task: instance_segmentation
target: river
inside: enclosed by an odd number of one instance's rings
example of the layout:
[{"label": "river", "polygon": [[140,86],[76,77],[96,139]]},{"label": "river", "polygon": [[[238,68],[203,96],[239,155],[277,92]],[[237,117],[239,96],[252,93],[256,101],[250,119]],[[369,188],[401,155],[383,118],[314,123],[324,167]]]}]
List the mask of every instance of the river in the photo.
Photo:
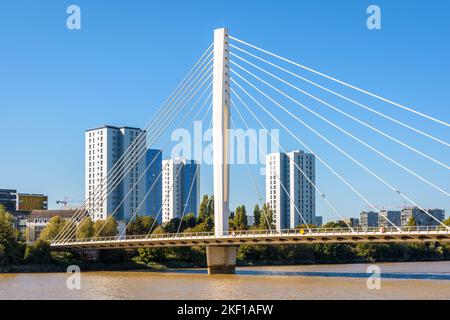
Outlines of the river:
[{"label": "river", "polygon": [[0,274],[0,299],[353,299],[450,299],[450,262],[421,262],[417,263],[391,263],[377,264],[381,271],[381,289],[368,289],[367,264],[289,266],[252,267],[238,268],[236,275],[207,275],[205,270],[171,270],[163,272],[134,271],[126,272],[81,272],[80,290],[68,290],[66,284],[69,275],[62,273],[22,274]]}]

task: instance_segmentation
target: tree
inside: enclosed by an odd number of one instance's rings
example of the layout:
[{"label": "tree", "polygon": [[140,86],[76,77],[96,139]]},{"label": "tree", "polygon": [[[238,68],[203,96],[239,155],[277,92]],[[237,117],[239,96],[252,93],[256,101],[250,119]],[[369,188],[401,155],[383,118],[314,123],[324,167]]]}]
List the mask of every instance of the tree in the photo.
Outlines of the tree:
[{"label": "tree", "polygon": [[143,263],[148,265],[149,264],[155,262],[165,262],[166,260],[165,250],[162,248],[139,248],[137,251],[137,256],[133,259],[137,262]]},{"label": "tree", "polygon": [[245,206],[242,205],[242,206],[237,207],[236,210],[233,221],[234,228],[237,230],[244,230],[248,227],[248,223],[247,218]]},{"label": "tree", "polygon": [[357,256],[362,258],[367,262],[372,263],[376,262],[377,254],[377,245],[379,244],[373,243],[358,243],[355,248]]},{"label": "tree", "polygon": [[19,245],[17,241],[18,235],[18,231],[14,229],[13,225],[14,219],[10,214],[6,212],[4,207],[0,204],[0,265],[4,265],[13,264],[18,262],[20,258],[20,254]]},{"label": "tree", "polygon": [[143,235],[148,234],[151,230],[153,231],[158,225],[154,217],[150,216],[136,216],[129,224],[126,231],[128,235]]},{"label": "tree", "polygon": [[90,238],[94,236],[94,224],[91,218],[89,217],[85,217],[80,223],[77,231],[76,238],[79,239],[85,239]]},{"label": "tree", "polygon": [[237,260],[243,263],[247,263],[255,261],[259,261],[258,262],[262,260],[262,254],[260,246],[248,245],[245,245],[245,244],[238,247],[237,256]]},{"label": "tree", "polygon": [[297,263],[314,263],[315,259],[314,253],[314,249],[313,245],[309,244],[297,244],[293,245],[281,245],[277,246],[280,253],[280,258],[286,261],[291,261]]},{"label": "tree", "polygon": [[280,246],[270,245],[260,245],[256,246],[252,245],[241,245],[238,249],[237,256],[237,260],[242,263],[257,262],[261,263],[262,262],[273,261],[280,260],[281,256]]},{"label": "tree", "polygon": [[197,224],[197,220],[194,214],[195,213],[189,213],[183,217],[180,229],[180,232],[182,232],[187,229],[195,227]]},{"label": "tree", "polygon": [[328,262],[338,263],[349,262],[353,260],[356,256],[352,245],[340,243],[324,243],[320,244],[313,244],[315,252],[316,261],[325,262],[330,263]]},{"label": "tree", "polygon": [[214,200],[213,196],[209,197],[208,195],[204,195],[200,205],[199,214],[197,221],[197,224],[203,224],[204,222],[204,227],[206,227],[207,231],[211,231],[213,229],[214,225]]},{"label": "tree", "polygon": [[200,221],[198,222],[205,222],[209,214],[208,209],[209,202],[209,198],[208,195],[204,195],[200,204],[198,220]]},{"label": "tree", "polygon": [[260,225],[261,215],[261,211],[258,204],[256,204],[253,211],[254,220],[254,224],[255,226],[259,226]]},{"label": "tree", "polygon": [[111,217],[105,220],[98,220],[95,222],[93,227],[94,231],[94,236],[97,237],[103,237],[116,236],[118,232],[118,225],[116,221],[113,217]]},{"label": "tree", "polygon": [[336,222],[335,221],[331,221],[323,225],[322,228],[336,229],[337,228],[347,228],[348,230],[348,226],[344,221],[340,220]]},{"label": "tree", "polygon": [[415,227],[417,225],[416,222],[415,217],[412,215],[411,215],[408,220],[408,222],[406,226],[409,227]]},{"label": "tree", "polygon": [[162,225],[160,225],[156,227],[152,232],[152,234],[161,234],[165,233],[163,229]]},{"label": "tree", "polygon": [[[64,219],[59,216],[55,216],[53,217],[52,217],[47,225],[41,233],[39,237],[40,240],[46,241],[50,241],[56,237],[61,231],[67,223]],[[65,228],[66,231],[74,229],[75,228]],[[67,232],[68,235],[72,233]]]},{"label": "tree", "polygon": [[209,198],[208,205],[208,212],[207,210],[208,216],[209,218],[213,219],[214,215],[214,196],[210,196]]},{"label": "tree", "polygon": [[32,233],[32,228],[28,227],[26,227],[24,233],[24,238],[26,242],[31,242],[33,238]]},{"label": "tree", "polygon": [[14,217],[6,211],[4,206],[2,205],[0,205],[0,221],[11,226],[14,231],[15,229],[13,228],[14,222]]},{"label": "tree", "polygon": [[316,225],[312,224],[305,224],[303,223],[296,227],[296,229],[316,229],[317,227]]},{"label": "tree", "polygon": [[272,211],[266,203],[265,203],[261,211],[261,216],[259,228],[262,229],[268,230],[269,229],[273,229],[273,213]]},{"label": "tree", "polygon": [[187,233],[190,232],[194,233],[197,232],[207,232],[211,231],[211,229],[209,225],[205,222],[201,222],[203,223],[198,224],[195,226],[191,228],[187,228],[187,229],[183,231]]},{"label": "tree", "polygon": [[235,213],[236,212],[232,211],[229,213],[228,226],[229,224],[229,229],[232,230],[236,230],[235,221]]},{"label": "tree", "polygon": [[188,229],[195,227],[197,224],[197,220],[192,212],[189,214],[184,216],[182,220],[178,217],[175,218],[163,224],[162,227],[164,233],[173,233],[182,232]]},{"label": "tree", "polygon": [[50,245],[48,242],[42,239],[39,239],[32,245],[27,246],[25,253],[25,257],[24,257],[26,262],[32,264],[48,264],[52,262],[51,252]]},{"label": "tree", "polygon": [[162,230],[163,228],[164,233],[177,233],[178,228],[180,224],[180,218],[176,217],[176,218],[170,220],[162,225]]},{"label": "tree", "polygon": [[444,223],[444,224],[448,226],[450,226],[450,217],[442,222]]}]

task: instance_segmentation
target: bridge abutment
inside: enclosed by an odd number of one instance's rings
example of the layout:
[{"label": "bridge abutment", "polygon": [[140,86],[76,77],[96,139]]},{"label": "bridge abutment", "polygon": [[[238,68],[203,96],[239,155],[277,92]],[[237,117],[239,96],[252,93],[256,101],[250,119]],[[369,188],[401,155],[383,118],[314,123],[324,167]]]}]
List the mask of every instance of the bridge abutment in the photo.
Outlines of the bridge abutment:
[{"label": "bridge abutment", "polygon": [[207,260],[208,274],[234,274],[235,272],[236,262],[237,246],[207,246],[206,249]]}]

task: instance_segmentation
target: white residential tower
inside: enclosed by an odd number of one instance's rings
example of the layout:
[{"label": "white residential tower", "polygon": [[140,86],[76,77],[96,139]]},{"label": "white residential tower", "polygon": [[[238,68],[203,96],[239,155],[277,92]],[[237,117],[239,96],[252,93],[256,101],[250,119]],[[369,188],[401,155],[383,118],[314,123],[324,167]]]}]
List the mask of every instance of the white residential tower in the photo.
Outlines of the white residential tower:
[{"label": "white residential tower", "polygon": [[[121,202],[146,169],[146,156],[144,155],[138,162],[136,157],[135,162],[131,165],[131,157],[124,157],[121,162],[125,165],[130,164],[131,168],[128,173],[127,170],[118,170],[114,169],[111,173],[115,172],[120,173],[120,177],[126,176],[122,179],[116,178],[110,174],[108,178],[107,175],[125,152],[142,131],[140,128],[125,127],[103,126],[103,127],[87,130],[85,133],[85,196],[88,201],[88,210],[93,220],[105,220],[107,217],[115,212],[114,216],[117,221],[128,221],[131,216],[137,210],[139,205],[144,198],[146,193],[146,179],[143,177],[120,206]],[[137,214],[145,214],[146,210],[145,200]],[[141,154],[142,148],[145,148],[145,144],[139,144],[141,150],[135,149],[135,154]],[[104,192],[100,193],[100,187],[97,187],[102,183]],[[94,201],[94,197],[100,199]],[[107,193],[110,193],[107,198]]]},{"label": "white residential tower", "polygon": [[315,156],[301,151],[293,151],[288,153],[271,153],[266,156],[266,201],[273,213],[274,224],[278,230],[292,228],[296,227],[305,223],[312,224],[316,224],[315,207],[315,193],[314,187],[309,181],[315,183]]},{"label": "white residential tower", "polygon": [[192,160],[180,159],[175,159],[162,160],[162,221],[167,222],[177,217],[182,217],[183,211],[185,215],[192,213],[197,217],[200,201],[200,172],[199,165]]}]

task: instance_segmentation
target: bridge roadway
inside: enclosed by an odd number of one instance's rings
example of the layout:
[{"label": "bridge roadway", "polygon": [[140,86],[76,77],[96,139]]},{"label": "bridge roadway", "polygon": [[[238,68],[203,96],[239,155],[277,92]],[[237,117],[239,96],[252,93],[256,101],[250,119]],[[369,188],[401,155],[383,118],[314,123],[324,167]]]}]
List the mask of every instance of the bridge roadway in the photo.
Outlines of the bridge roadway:
[{"label": "bridge roadway", "polygon": [[353,231],[347,228],[330,229],[320,228],[310,230],[305,229],[267,230],[259,230],[233,231],[225,232],[223,236],[217,237],[212,232],[167,234],[135,235],[81,239],[62,240],[51,244],[52,248],[81,250],[120,249],[174,247],[203,246],[237,246],[243,244],[289,244],[312,243],[356,243],[419,242],[450,242],[450,230],[442,227],[408,227],[400,230],[396,228],[386,228],[382,229],[378,228],[353,228]]}]

